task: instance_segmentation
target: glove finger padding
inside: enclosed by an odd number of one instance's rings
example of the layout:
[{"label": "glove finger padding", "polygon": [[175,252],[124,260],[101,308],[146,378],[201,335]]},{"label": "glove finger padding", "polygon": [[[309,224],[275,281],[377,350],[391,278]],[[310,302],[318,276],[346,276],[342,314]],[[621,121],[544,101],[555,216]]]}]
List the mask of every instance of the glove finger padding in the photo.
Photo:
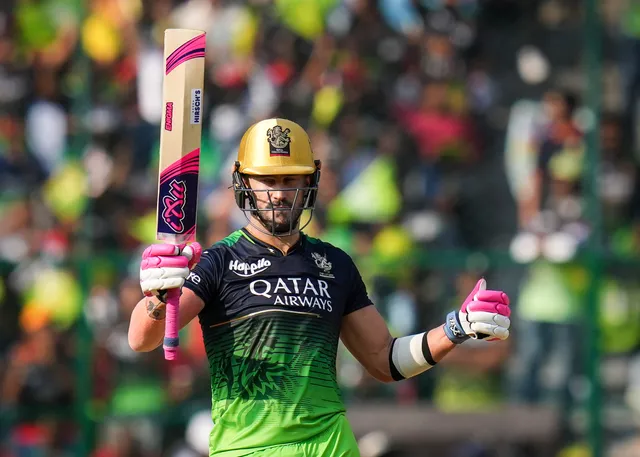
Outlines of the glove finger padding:
[{"label": "glove finger padding", "polygon": [[140,284],[143,288],[144,295],[149,297],[154,296],[160,295],[160,290],[165,290],[177,288],[181,288],[184,284],[186,278],[180,277],[172,277],[174,278],[156,279],[151,279],[145,280]]},{"label": "glove finger padding", "polygon": [[498,314],[505,316],[510,317],[511,312],[511,308],[509,306],[502,303],[479,301],[475,301],[470,303],[467,307],[466,312],[469,313],[477,311],[481,311]]},{"label": "glove finger padding", "polygon": [[160,256],[174,256],[179,255],[180,251],[180,247],[175,245],[169,244],[155,244],[146,248],[142,255],[143,259],[151,257]]},{"label": "glove finger padding", "polygon": [[502,291],[490,290],[480,290],[474,297],[474,301],[483,302],[492,302],[501,303],[506,305],[510,304],[508,295]]},{"label": "glove finger padding", "polygon": [[187,257],[180,255],[174,256],[157,256],[145,258],[142,261],[141,266],[141,270],[153,269],[162,268],[188,268],[189,259]]},{"label": "glove finger padding", "polygon": [[483,339],[488,337],[493,338],[497,338],[503,340],[508,338],[509,334],[509,329],[495,324],[491,324],[483,322],[473,322],[470,326],[472,331],[475,332],[479,339]]},{"label": "glove finger padding", "polygon": [[492,311],[472,311],[464,315],[467,325],[470,330],[469,335],[473,338],[480,339],[491,338],[495,337],[501,339],[506,339],[509,335],[510,320],[508,316]]},{"label": "glove finger padding", "polygon": [[510,321],[509,317],[500,314],[484,312],[485,311],[477,311],[466,314],[466,318],[472,327],[474,323],[484,323],[493,325],[497,325],[504,328],[508,329],[510,326]]},{"label": "glove finger padding", "polygon": [[188,266],[191,270],[200,260],[202,252],[201,244],[195,242],[186,246],[182,249],[181,254],[188,259]]},{"label": "glove finger padding", "polygon": [[154,279],[167,279],[176,277],[180,277],[184,278],[189,275],[189,270],[186,266],[182,268],[153,268],[140,271],[140,277],[141,281],[144,281]]}]

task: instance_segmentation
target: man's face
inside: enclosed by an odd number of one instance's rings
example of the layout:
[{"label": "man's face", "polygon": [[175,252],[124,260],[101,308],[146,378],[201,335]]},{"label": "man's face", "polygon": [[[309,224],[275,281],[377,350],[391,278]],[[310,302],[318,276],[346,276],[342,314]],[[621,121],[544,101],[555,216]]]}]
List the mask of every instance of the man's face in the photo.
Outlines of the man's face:
[{"label": "man's face", "polygon": [[247,180],[255,196],[257,209],[256,216],[268,231],[275,234],[286,233],[297,227],[304,205],[305,190],[296,190],[309,187],[310,177],[305,175],[277,175],[273,176],[252,176]]}]

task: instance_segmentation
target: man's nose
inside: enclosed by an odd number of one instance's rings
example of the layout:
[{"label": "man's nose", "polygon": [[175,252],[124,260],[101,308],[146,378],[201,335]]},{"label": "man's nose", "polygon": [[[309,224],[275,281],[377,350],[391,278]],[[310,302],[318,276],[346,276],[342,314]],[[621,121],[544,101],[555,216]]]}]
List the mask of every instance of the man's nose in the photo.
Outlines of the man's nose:
[{"label": "man's nose", "polygon": [[279,205],[284,199],[284,191],[277,189],[273,189],[268,192],[270,201],[270,203],[274,205],[275,206]]}]

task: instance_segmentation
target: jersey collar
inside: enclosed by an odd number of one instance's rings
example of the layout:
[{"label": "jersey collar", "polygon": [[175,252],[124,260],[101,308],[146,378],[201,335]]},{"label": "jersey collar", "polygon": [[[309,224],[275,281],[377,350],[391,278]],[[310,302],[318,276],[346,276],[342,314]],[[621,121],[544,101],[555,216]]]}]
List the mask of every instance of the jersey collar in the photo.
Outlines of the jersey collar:
[{"label": "jersey collar", "polygon": [[[274,255],[280,256],[284,256],[281,250],[263,241],[258,239],[254,236],[244,227],[240,229],[244,237],[248,239],[252,243],[259,246],[264,248]],[[298,240],[288,251],[287,256],[294,254],[301,250],[304,244],[306,236],[303,232],[300,232],[300,236]]]}]

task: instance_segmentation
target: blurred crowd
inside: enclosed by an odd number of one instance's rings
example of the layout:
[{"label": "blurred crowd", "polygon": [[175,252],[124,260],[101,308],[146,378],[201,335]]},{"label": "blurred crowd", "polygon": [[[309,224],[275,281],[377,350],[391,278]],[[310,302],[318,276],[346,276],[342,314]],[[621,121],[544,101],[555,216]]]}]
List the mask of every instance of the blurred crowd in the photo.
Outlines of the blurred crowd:
[{"label": "blurred crowd", "polygon": [[[410,334],[440,323],[447,310],[457,306],[480,275],[512,296],[514,333],[503,345],[465,344],[434,370],[414,380],[384,386],[369,378],[344,348],[340,348],[338,377],[349,405],[383,398],[397,406],[425,402],[449,412],[486,411],[504,404],[548,404],[561,410],[562,456],[584,456],[586,384],[585,298],[593,279],[581,258],[594,227],[588,211],[590,198],[602,212],[601,248],[615,260],[604,264],[598,285],[607,447],[615,457],[640,456],[640,375],[640,281],[635,260],[640,252],[640,202],[638,112],[640,93],[640,6],[631,0],[601,1],[604,32],[602,115],[597,121],[583,101],[587,90],[582,2],[575,0],[7,0],[0,1],[0,215],[0,445],[0,457],[79,455],[82,445],[95,457],[206,456],[209,398],[208,369],[198,324],[183,330],[180,362],[168,365],[160,352],[133,354],[126,339],[129,314],[141,296],[137,277],[141,250],[155,239],[155,207],[163,61],[163,33],[166,28],[195,28],[208,32],[197,239],[204,245],[212,244],[246,222],[227,187],[239,137],[254,121],[274,116],[292,119],[308,129],[316,156],[323,162],[318,208],[307,231],[342,248],[354,257],[373,299],[396,335]],[[594,131],[598,149],[597,196],[584,185],[588,133]],[[493,456],[492,448],[451,447],[446,455]],[[477,253],[506,253],[510,261],[496,265],[492,256]]]}]

